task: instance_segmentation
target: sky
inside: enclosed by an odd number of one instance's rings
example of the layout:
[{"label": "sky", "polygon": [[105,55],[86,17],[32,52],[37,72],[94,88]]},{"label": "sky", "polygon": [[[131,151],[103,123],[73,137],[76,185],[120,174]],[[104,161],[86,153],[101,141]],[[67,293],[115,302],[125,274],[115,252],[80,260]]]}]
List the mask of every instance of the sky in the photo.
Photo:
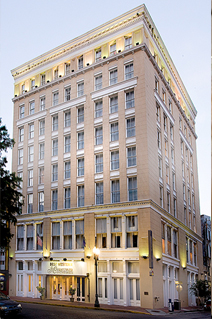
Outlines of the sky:
[{"label": "sky", "polygon": [[[192,100],[198,113],[196,118],[197,148],[199,183],[200,199],[200,214],[211,215],[211,84],[211,0],[132,0],[128,1],[122,0],[109,0],[102,2],[94,0],[38,0],[34,1],[24,0],[0,0],[0,116],[7,127],[11,138],[13,133],[13,103],[11,99],[14,95],[13,79],[10,70],[96,27],[144,3],[148,10],[162,38]],[[8,152],[8,169],[11,169],[11,152]]]}]

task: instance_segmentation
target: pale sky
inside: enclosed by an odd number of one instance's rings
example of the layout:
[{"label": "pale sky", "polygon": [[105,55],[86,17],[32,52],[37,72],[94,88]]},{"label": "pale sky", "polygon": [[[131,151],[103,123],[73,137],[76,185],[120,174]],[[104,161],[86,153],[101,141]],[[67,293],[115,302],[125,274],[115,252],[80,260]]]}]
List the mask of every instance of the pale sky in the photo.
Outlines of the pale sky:
[{"label": "pale sky", "polygon": [[[132,0],[128,1],[120,0],[108,0],[103,2],[91,0],[38,0],[34,1],[24,0],[0,0],[0,95],[0,116],[8,128],[11,138],[13,127],[13,104],[11,100],[14,95],[13,80],[10,70],[100,25],[144,3],[148,10],[162,38],[192,100],[198,112],[196,119],[197,147],[200,200],[200,214],[211,215],[211,90],[211,0]],[[8,152],[9,170],[11,166],[11,153]]]}]

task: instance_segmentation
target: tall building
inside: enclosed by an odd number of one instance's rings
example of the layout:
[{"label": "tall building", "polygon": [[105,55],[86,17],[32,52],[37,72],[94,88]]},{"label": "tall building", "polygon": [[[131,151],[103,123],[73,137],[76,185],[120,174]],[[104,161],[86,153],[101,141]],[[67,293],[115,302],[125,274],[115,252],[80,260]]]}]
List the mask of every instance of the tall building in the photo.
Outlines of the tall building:
[{"label": "tall building", "polygon": [[77,288],[75,300],[95,303],[95,273],[93,249],[95,245],[100,249],[98,265],[98,294],[100,303],[127,305],[154,308],[168,306],[168,299],[180,299],[183,306],[195,303],[195,298],[191,296],[188,289],[202,271],[202,246],[199,205],[196,146],[195,119],[197,112],[145,5],[142,5],[12,70],[14,81],[14,138],[16,142],[13,152],[13,169],[23,180],[20,186],[25,199],[25,205],[14,230],[15,236],[11,246],[10,255],[13,259],[10,264],[11,277],[10,284],[10,294],[35,298],[39,296],[36,286],[46,287],[46,298],[69,300],[69,286]]},{"label": "tall building", "polygon": [[209,279],[210,279],[211,273],[210,275],[211,261],[211,221],[210,216],[205,215],[201,215],[201,231],[203,242],[202,241],[203,257],[204,273],[206,278]]}]

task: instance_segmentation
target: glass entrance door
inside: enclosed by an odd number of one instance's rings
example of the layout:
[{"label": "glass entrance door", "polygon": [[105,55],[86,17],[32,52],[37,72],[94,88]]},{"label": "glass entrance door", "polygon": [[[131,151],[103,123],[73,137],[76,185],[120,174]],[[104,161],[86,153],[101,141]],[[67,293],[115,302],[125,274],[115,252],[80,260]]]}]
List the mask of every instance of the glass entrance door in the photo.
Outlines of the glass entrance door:
[{"label": "glass entrance door", "polygon": [[85,278],[83,277],[77,277],[77,301],[85,301]]},{"label": "glass entrance door", "polygon": [[140,280],[138,279],[129,279],[129,287],[130,301],[130,305],[133,306],[140,306]]},{"label": "glass entrance door", "polygon": [[113,294],[114,304],[120,305],[124,304],[123,295],[123,278],[113,278]]},{"label": "glass entrance door", "polygon": [[60,276],[55,276],[53,277],[53,281],[52,290],[53,288],[52,295],[52,299],[60,299],[61,293],[61,280]]}]

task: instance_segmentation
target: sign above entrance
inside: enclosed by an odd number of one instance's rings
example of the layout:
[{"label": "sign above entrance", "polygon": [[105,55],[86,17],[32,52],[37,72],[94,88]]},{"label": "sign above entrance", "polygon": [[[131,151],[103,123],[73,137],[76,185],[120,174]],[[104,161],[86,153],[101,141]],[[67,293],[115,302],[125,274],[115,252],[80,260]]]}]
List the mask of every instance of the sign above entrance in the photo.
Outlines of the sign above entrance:
[{"label": "sign above entrance", "polygon": [[44,261],[43,264],[43,272],[44,274],[55,275],[67,275],[82,276],[86,276],[87,271],[87,267],[85,262],[79,261],[68,261],[64,262],[60,261]]}]

